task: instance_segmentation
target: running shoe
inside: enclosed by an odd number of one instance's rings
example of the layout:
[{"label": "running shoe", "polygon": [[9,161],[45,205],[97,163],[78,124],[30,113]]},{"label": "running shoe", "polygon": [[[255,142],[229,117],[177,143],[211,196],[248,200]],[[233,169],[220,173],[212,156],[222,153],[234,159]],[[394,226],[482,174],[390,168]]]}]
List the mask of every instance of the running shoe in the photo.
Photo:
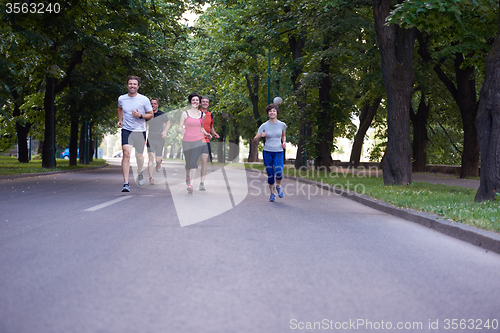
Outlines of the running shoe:
[{"label": "running shoe", "polygon": [[193,194],[193,186],[192,185],[188,185],[187,190],[189,194]]},{"label": "running shoe", "polygon": [[161,168],[161,163],[156,163],[156,171],[159,172]]},{"label": "running shoe", "polygon": [[275,200],[275,194],[271,194],[269,200],[270,202],[274,202]]},{"label": "running shoe", "polygon": [[284,196],[284,194],[282,190],[281,185],[280,187],[276,186],[276,189],[278,193],[279,198],[283,198]]},{"label": "running shoe", "polygon": [[150,185],[154,185],[154,181],[153,177],[149,177],[149,181]]},{"label": "running shoe", "polygon": [[190,183],[190,178],[188,177],[186,177],[186,185],[188,185],[189,187]]},{"label": "running shoe", "polygon": [[139,186],[143,186],[145,183],[143,172],[140,172],[138,175],[137,182]]},{"label": "running shoe", "polygon": [[128,182],[127,182],[125,183],[124,184],[122,190],[122,192],[130,192],[131,190],[130,191],[130,186]]},{"label": "running shoe", "polygon": [[205,191],[206,189],[204,183],[205,182],[200,182],[199,189],[201,191]]}]

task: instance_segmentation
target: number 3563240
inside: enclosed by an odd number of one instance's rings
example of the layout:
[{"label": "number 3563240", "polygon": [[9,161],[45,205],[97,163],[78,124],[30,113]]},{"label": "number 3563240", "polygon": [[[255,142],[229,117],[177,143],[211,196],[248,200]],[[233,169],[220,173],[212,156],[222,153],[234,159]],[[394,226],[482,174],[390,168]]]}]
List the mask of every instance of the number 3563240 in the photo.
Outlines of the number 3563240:
[{"label": "number 3563240", "polygon": [[32,13],[30,14],[60,13],[61,8],[59,3],[51,3],[47,4],[43,3],[6,3],[6,13],[11,14],[11,13],[18,14],[22,13],[25,14]]}]

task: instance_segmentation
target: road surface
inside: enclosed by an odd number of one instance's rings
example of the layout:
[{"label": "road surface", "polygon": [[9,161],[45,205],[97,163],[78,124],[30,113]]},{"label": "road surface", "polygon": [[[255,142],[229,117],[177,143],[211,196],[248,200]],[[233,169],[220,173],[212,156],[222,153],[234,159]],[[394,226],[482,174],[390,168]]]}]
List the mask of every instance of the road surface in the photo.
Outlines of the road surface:
[{"label": "road surface", "polygon": [[286,197],[274,203],[268,202],[266,178],[258,174],[227,168],[212,168],[206,182],[207,191],[188,195],[183,182],[183,165],[171,163],[155,174],[156,185],[140,187],[132,183],[132,193],[120,193],[123,180],[117,164],[97,170],[0,181],[0,333],[45,332],[283,332],[306,331],[369,332],[472,332],[479,328],[484,332],[500,332],[500,256],[410,222],[380,212],[313,186],[284,179]]}]

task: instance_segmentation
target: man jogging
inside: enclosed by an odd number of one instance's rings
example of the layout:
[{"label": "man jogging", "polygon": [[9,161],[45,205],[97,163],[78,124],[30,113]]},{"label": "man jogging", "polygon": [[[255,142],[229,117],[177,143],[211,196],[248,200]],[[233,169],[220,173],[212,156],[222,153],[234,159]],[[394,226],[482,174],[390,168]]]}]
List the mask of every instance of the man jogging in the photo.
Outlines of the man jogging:
[{"label": "man jogging", "polygon": [[147,120],[148,134],[147,144],[148,154],[148,165],[149,181],[152,186],[154,184],[153,173],[154,160],[156,154],[156,171],[159,172],[161,168],[163,152],[167,133],[170,127],[170,121],[168,115],[158,110],[159,102],[157,98],[153,98],[150,100],[154,114],[154,118],[150,120]]},{"label": "man jogging", "polygon": [[[210,162],[212,162],[211,150],[210,145],[210,138],[206,136],[203,136],[203,150],[201,156],[201,182],[200,180],[199,190],[204,191],[206,190],[204,182],[206,177],[207,169],[208,157],[210,157]],[[201,110],[204,114],[204,120],[203,127],[207,133],[212,134],[215,138],[219,138],[219,135],[215,132],[214,127],[214,117],[212,113],[208,111],[209,103],[209,98],[205,96],[201,100]]]},{"label": "man jogging", "polygon": [[144,161],[143,153],[146,139],[146,131],[145,120],[153,118],[153,110],[149,99],[145,96],[138,93],[140,85],[140,78],[136,76],[129,76],[127,79],[127,85],[128,93],[118,98],[118,120],[117,127],[122,129],[121,133],[122,141],[122,160],[121,164],[124,182],[122,192],[130,192],[129,177],[130,161],[130,157],[133,146],[134,147],[137,164],[138,176],[137,182],[139,186],[144,185],[143,167]]}]

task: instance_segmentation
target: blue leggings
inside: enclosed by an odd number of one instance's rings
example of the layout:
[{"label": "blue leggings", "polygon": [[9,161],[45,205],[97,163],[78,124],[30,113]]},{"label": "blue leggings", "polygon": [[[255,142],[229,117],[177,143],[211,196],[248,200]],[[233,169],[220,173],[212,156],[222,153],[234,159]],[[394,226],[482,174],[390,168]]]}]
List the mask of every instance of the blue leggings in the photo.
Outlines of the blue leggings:
[{"label": "blue leggings", "polygon": [[271,152],[264,150],[263,153],[264,164],[268,175],[268,184],[272,186],[275,182],[275,177],[277,181],[278,180],[282,180],[283,166],[283,157],[284,159],[283,151],[279,152]]}]

